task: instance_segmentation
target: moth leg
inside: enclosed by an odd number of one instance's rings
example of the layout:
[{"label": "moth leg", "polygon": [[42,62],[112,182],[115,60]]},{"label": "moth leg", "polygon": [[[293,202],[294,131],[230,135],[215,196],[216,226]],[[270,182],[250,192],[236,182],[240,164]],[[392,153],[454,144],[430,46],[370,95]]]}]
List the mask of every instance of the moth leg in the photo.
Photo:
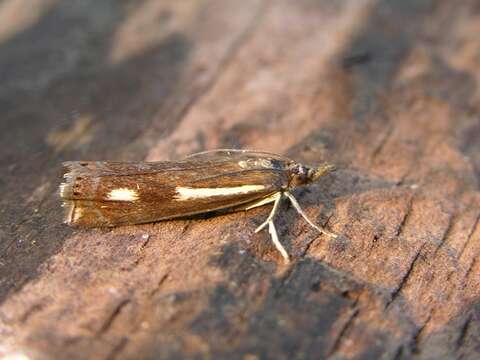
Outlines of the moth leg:
[{"label": "moth leg", "polygon": [[320,227],[312,222],[306,215],[301,208],[299,204],[293,195],[288,192],[284,192],[284,195],[289,198],[289,199],[294,207],[301,216],[305,219],[307,223],[321,233],[322,233],[333,238],[337,238],[337,235],[327,230]]},{"label": "moth leg", "polygon": [[278,236],[273,220],[278,211],[279,205],[281,201],[282,196],[282,192],[278,192],[264,199],[263,199],[256,203],[255,203],[248,207],[248,209],[266,204],[272,202],[274,202],[273,208],[268,217],[255,231],[256,233],[258,232],[268,225],[270,234],[273,242],[275,246],[285,260],[286,263],[289,263],[290,259],[287,252],[280,242]]},{"label": "moth leg", "polygon": [[278,251],[279,251],[285,260],[286,264],[290,262],[289,256],[287,252],[280,242],[278,236],[273,220],[268,221],[269,227],[269,232],[271,236],[273,242]]},{"label": "moth leg", "polygon": [[274,194],[273,193],[272,198],[274,202],[273,208],[268,217],[261,225],[256,228],[255,233],[257,233],[260,231],[270,223],[278,211],[278,208],[281,200],[282,194],[281,192],[278,192]]},{"label": "moth leg", "polygon": [[252,203],[253,202],[243,205],[245,206],[238,207],[238,209],[245,210],[249,210],[253,208],[258,207],[274,202],[277,198],[277,193],[274,194],[267,197],[256,201]]}]

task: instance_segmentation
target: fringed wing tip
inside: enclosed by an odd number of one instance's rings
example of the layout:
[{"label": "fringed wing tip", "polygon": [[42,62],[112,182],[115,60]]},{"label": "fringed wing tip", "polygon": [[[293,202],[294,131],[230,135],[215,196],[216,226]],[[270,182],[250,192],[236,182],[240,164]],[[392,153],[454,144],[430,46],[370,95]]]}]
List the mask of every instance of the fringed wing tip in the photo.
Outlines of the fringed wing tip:
[{"label": "fringed wing tip", "polygon": [[59,189],[59,193],[60,197],[64,199],[68,199],[70,196],[68,195],[71,195],[71,188],[72,188],[71,184],[67,183],[68,182],[64,182],[60,184]]},{"label": "fringed wing tip", "polygon": [[72,225],[74,224],[75,214],[75,202],[73,201],[65,201],[61,204],[64,209],[64,214],[63,221],[65,224]]},{"label": "fringed wing tip", "polygon": [[63,202],[62,206],[64,209],[64,213],[63,222],[70,226],[83,226],[90,227],[103,225],[101,224],[91,223],[91,213],[89,208],[84,206],[86,205],[81,202],[73,200],[67,200]]},{"label": "fringed wing tip", "polygon": [[78,177],[80,180],[80,176],[87,173],[89,171],[85,167],[86,162],[69,161],[62,163],[63,169],[63,174],[64,182],[61,183],[59,187],[59,193],[61,198],[66,199],[71,199],[73,195],[73,189]]},{"label": "fringed wing tip", "polygon": [[66,178],[65,182],[62,182],[59,187],[59,194],[62,199],[71,199],[73,195],[73,189],[75,181],[75,178]]},{"label": "fringed wing tip", "polygon": [[85,168],[85,162],[69,161],[68,162],[64,162],[62,163],[63,171],[63,177],[68,180],[69,179],[73,178],[83,173],[85,173],[86,169]]},{"label": "fringed wing tip", "polygon": [[64,208],[63,223],[70,225],[75,225],[76,221],[80,218],[81,214],[78,210],[82,209],[76,209],[76,205],[74,200],[71,200],[73,196],[73,190],[77,177],[82,171],[82,167],[79,162],[70,161],[62,163],[63,169],[63,176],[64,180],[59,186],[59,195],[63,200],[62,207]]}]

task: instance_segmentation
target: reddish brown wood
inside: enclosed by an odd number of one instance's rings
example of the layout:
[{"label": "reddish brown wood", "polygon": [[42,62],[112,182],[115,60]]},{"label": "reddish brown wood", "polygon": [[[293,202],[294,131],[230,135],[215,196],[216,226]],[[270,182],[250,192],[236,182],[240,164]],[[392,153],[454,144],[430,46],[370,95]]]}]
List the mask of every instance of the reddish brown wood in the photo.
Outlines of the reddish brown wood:
[{"label": "reddish brown wood", "polygon": [[[478,359],[480,341],[480,74],[480,10],[476,1],[301,0],[101,1],[4,1],[0,3],[0,323],[0,354],[38,359],[136,359],[140,358],[337,359]],[[283,242],[295,261],[286,267],[265,232],[253,232],[269,213],[268,207],[238,213],[102,230],[71,229],[61,224],[62,212],[57,192],[62,160],[173,160],[199,150],[219,147],[255,148],[286,154],[304,163],[335,162],[340,169],[317,184],[296,194],[309,216],[341,235],[337,240],[318,235],[286,204],[276,224]]]}]

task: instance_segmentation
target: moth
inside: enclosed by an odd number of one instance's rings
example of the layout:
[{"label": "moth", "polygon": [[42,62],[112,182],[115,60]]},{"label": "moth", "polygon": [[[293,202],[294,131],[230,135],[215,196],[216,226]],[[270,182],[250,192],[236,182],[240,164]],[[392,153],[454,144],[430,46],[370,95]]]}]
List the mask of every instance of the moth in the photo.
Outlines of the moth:
[{"label": "moth", "polygon": [[287,198],[300,215],[316,230],[331,237],[336,235],[316,225],[308,218],[291,192],[295,188],[306,185],[317,180],[335,169],[333,165],[324,163],[316,167],[308,167],[283,156],[261,151],[222,149],[193,154],[180,161],[140,162],[77,161],[64,162],[64,181],[60,186],[60,193],[65,211],[65,224],[92,227],[113,227],[122,225],[146,223],[218,211],[233,211],[246,210],[272,203],[273,207],[268,217],[254,232],[258,232],[268,226],[272,241],[285,260],[289,262],[289,255],[279,240],[274,221],[282,199]]}]

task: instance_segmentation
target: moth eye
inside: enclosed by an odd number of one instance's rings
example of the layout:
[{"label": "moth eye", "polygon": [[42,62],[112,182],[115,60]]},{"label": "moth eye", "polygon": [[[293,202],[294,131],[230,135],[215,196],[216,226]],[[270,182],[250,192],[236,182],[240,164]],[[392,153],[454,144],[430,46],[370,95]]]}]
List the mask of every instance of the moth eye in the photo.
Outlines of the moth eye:
[{"label": "moth eye", "polygon": [[299,165],[294,168],[295,178],[296,176],[297,181],[301,183],[305,183],[308,179],[308,170],[305,166]]},{"label": "moth eye", "polygon": [[302,166],[298,165],[293,168],[293,172],[298,175],[300,175],[304,172],[304,168]]}]

